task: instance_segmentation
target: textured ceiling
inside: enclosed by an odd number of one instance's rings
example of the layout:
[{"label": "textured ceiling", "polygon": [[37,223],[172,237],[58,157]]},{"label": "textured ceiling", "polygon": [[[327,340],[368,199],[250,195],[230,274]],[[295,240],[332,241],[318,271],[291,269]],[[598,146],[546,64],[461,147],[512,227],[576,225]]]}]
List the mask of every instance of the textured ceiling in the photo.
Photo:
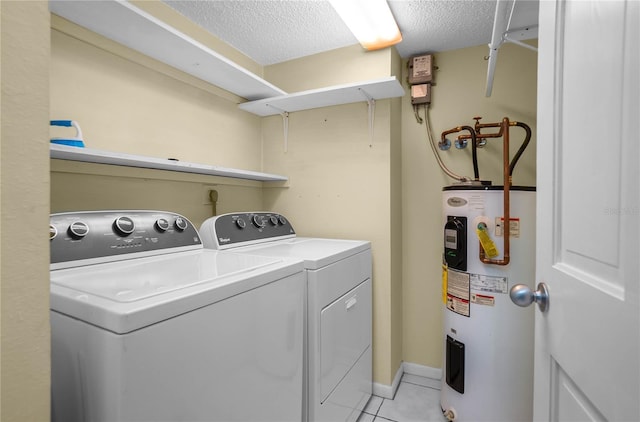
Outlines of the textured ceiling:
[{"label": "textured ceiling", "polygon": [[[268,65],[355,44],[356,40],[327,1],[321,0],[165,0],[166,4],[262,65]],[[403,35],[403,41],[395,47],[403,58],[417,54],[438,52],[490,43],[495,12],[496,0],[389,0],[389,4]],[[515,4],[515,10],[510,28],[514,29],[538,24],[538,0],[518,0]]]}]

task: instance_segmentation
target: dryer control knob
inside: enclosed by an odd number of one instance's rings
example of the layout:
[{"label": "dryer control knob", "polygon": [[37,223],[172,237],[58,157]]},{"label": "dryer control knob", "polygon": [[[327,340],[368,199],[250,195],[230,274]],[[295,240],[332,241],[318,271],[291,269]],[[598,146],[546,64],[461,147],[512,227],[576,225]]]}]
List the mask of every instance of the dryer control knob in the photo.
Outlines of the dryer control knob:
[{"label": "dryer control knob", "polygon": [[130,217],[122,216],[116,219],[114,223],[114,228],[117,233],[121,235],[126,236],[134,232],[135,228],[135,223]]},{"label": "dryer control knob", "polygon": [[68,231],[71,236],[72,237],[78,239],[85,237],[89,232],[89,226],[85,223],[81,221],[75,221],[69,226]]},{"label": "dryer control knob", "polygon": [[270,221],[271,225],[276,226],[278,225],[278,218],[275,216],[270,216],[269,219],[269,223]]},{"label": "dryer control knob", "polygon": [[246,223],[245,220],[239,217],[235,221],[236,226],[241,229],[243,229],[246,227]]},{"label": "dryer control knob", "polygon": [[278,220],[281,225],[285,225],[287,222],[287,221],[284,216],[280,215],[278,216]]},{"label": "dryer control knob", "polygon": [[188,226],[187,220],[181,217],[177,217],[174,224],[175,224],[175,227],[180,231],[184,231]]},{"label": "dryer control knob", "polygon": [[262,216],[258,215],[254,215],[252,218],[252,223],[258,228],[264,228],[266,224],[263,219]]},{"label": "dryer control knob", "polygon": [[50,224],[49,228],[50,236],[50,240],[52,240],[57,236],[58,232],[55,226],[51,224]]},{"label": "dryer control knob", "polygon": [[170,224],[168,220],[164,218],[159,218],[155,223],[157,228],[160,232],[164,232],[170,228]]}]

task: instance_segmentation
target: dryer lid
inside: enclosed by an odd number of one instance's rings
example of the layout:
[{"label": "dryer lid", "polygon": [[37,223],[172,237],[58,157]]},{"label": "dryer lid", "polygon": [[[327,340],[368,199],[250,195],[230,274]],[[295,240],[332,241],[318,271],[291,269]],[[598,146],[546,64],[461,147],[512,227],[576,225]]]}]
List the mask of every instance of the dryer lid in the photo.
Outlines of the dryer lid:
[{"label": "dryer lid", "polygon": [[370,241],[316,238],[300,237],[290,239],[242,248],[242,251],[247,253],[273,257],[291,257],[303,259],[305,268],[313,270],[321,268],[371,248]]}]

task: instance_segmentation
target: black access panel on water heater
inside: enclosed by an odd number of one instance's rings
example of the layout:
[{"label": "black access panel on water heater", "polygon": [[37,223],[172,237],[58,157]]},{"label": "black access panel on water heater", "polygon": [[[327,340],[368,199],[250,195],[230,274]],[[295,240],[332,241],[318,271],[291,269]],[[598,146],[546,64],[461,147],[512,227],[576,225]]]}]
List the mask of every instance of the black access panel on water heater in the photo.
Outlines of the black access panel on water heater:
[{"label": "black access panel on water heater", "polygon": [[456,270],[463,271],[467,271],[467,217],[447,216],[447,222],[444,228],[444,259],[448,267]]},{"label": "black access panel on water heater", "polygon": [[464,394],[465,362],[465,345],[449,336],[447,336],[446,347],[446,381],[448,385],[459,393]]}]

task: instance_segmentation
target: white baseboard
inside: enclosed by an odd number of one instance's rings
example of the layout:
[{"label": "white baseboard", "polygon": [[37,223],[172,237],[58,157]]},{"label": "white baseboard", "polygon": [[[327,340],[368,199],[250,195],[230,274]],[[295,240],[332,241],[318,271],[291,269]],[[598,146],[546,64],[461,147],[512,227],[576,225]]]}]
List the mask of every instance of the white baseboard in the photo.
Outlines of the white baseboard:
[{"label": "white baseboard", "polygon": [[373,394],[377,396],[389,399],[393,399],[401,380],[403,374],[405,373],[438,380],[441,380],[442,376],[442,369],[438,368],[434,368],[409,362],[402,362],[395,375],[392,385],[388,385],[377,383],[373,383]]},{"label": "white baseboard", "polygon": [[442,380],[442,368],[435,368],[408,362],[403,362],[403,369],[404,373],[425,377],[437,380]]},{"label": "white baseboard", "polygon": [[400,383],[400,381],[404,372],[403,369],[403,365],[401,364],[397,371],[391,386],[377,383],[373,383],[373,394],[377,396],[389,399],[393,399]]}]

